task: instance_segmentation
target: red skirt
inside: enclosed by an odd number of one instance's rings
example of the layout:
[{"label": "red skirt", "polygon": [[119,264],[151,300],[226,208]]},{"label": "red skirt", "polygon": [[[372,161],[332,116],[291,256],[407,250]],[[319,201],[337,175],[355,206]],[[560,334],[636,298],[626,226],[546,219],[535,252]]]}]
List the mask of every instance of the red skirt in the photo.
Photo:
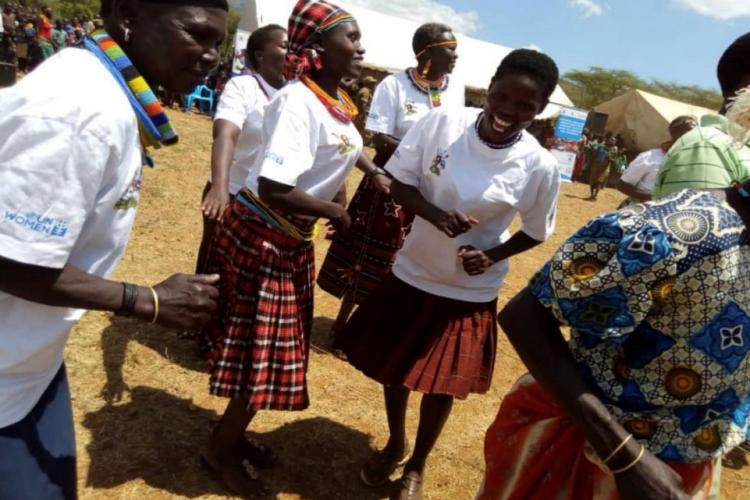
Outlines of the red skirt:
[{"label": "red skirt", "polygon": [[493,373],[497,340],[496,313],[496,300],[484,303],[463,302],[433,295],[417,289],[390,275],[368,300],[357,309],[345,327],[342,337],[342,347],[350,363],[369,377],[385,385],[402,385],[412,390],[428,394],[447,394],[463,399],[470,393],[484,393],[489,389]]},{"label": "red skirt", "polygon": [[[530,375],[525,375],[505,397],[495,420],[486,433],[484,446],[486,470],[477,500],[557,499],[562,500],[620,500],[613,476],[601,462],[587,443],[584,434],[575,426],[570,418]],[[711,490],[715,472],[713,460],[699,463],[686,463],[666,462],[682,477],[684,489],[692,499],[707,499]]]},{"label": "red skirt", "polygon": [[262,409],[285,410],[303,410],[309,406],[306,378],[313,313],[314,255],[312,243],[299,241],[268,225],[238,200],[227,208],[208,257],[207,272],[220,274],[218,309],[203,331],[210,367],[210,393],[218,396],[245,399],[248,410],[255,411]]},{"label": "red skirt", "polygon": [[396,254],[400,250],[412,224],[414,216],[395,203],[392,197],[383,193],[375,188],[369,177],[365,177],[360,184],[348,208],[348,212],[352,220],[352,225],[348,231],[335,233],[318,277],[318,285],[325,291],[339,298],[348,292],[353,293],[355,303],[362,304],[389,273]]}]

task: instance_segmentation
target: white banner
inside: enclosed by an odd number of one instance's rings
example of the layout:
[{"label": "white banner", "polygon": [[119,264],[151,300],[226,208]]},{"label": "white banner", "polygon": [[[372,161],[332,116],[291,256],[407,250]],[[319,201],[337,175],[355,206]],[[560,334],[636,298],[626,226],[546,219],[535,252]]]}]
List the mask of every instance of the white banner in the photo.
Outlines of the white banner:
[{"label": "white banner", "polygon": [[234,53],[232,65],[232,75],[237,75],[245,73],[246,69],[245,60],[246,62],[246,49],[248,40],[250,36],[250,32],[238,29],[235,36],[234,49]]},{"label": "white banner", "polygon": [[578,151],[578,147],[588,115],[588,111],[570,108],[562,108],[555,129],[555,135],[551,142],[547,144],[551,153],[557,158],[562,180],[570,182],[572,178]]}]

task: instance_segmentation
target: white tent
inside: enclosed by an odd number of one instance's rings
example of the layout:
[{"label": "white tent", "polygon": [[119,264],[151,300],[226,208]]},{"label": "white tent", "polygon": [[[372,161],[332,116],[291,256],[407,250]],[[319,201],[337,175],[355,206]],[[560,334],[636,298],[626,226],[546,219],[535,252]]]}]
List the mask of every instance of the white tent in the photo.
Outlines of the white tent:
[{"label": "white tent", "polygon": [[638,90],[631,90],[620,96],[594,107],[595,112],[606,113],[609,117],[607,123],[606,130],[614,133],[622,133],[628,143],[639,151],[644,151],[658,147],[670,138],[668,130],[669,123],[676,118],[683,115],[693,116],[698,119],[707,114],[717,114],[713,110],[680,102]]},{"label": "white tent", "polygon": [[[411,46],[411,39],[419,23],[381,13],[359,6],[337,1],[336,4],[352,13],[359,23],[363,34],[362,43],[366,50],[365,59],[366,64],[392,71],[398,71],[413,65],[415,61]],[[457,34],[459,45],[459,57],[454,75],[468,87],[486,90],[499,62],[513,49]],[[275,23],[286,27],[295,0],[248,0],[245,5],[240,24],[240,30],[252,31],[263,25]],[[551,103],[539,118],[546,118],[556,115],[562,106],[573,106],[572,102],[559,86],[551,98]]]}]

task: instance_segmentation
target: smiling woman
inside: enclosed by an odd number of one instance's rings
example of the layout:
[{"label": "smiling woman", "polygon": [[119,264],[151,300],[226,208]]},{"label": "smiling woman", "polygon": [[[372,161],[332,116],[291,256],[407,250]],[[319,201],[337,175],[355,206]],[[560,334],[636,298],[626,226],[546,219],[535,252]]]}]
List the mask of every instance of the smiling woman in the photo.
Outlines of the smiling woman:
[{"label": "smiling woman", "polygon": [[149,85],[157,85],[183,92],[202,80],[217,61],[217,47],[225,33],[227,5],[225,0],[184,0],[178,4],[170,0],[104,0],[105,29],[86,38],[82,49],[64,49],[43,63],[17,85],[0,93],[0,205],[2,212],[13,216],[0,225],[0,368],[0,496],[7,498],[67,499],[76,497],[76,463],[71,408],[62,352],[71,329],[87,309],[108,311],[180,329],[199,329],[215,306],[217,277],[176,275],[150,288],[109,281],[127,243],[140,196],[142,167],[147,148],[176,143],[178,136]]},{"label": "smiling woman", "polygon": [[309,404],[306,378],[313,309],[314,252],[312,230],[318,218],[327,218],[340,230],[345,230],[351,222],[343,205],[335,201],[345,178],[358,161],[365,168],[375,168],[362,157],[362,139],[352,122],[357,110],[340,84],[344,78],[359,78],[364,53],[359,26],[350,14],[327,2],[299,0],[289,19],[289,45],[284,71],[289,83],[275,95],[265,111],[261,134],[262,152],[250,168],[244,187],[225,211],[207,259],[207,270],[220,273],[220,307],[203,332],[211,366],[209,386],[212,394],[230,399],[227,408],[213,432],[202,459],[234,492],[248,496],[261,490],[263,485],[247,464],[264,468],[274,464],[274,454],[262,445],[244,440],[247,426],[259,410],[303,411]]}]

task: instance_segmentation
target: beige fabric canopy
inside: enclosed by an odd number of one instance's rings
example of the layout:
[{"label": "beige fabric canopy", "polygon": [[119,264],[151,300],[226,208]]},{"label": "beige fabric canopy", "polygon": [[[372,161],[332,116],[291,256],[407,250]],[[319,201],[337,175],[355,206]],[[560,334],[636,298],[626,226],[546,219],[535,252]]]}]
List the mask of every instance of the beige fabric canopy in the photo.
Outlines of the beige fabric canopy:
[{"label": "beige fabric canopy", "polygon": [[620,96],[594,107],[595,112],[605,113],[609,116],[606,128],[607,132],[621,133],[625,138],[628,147],[643,151],[658,147],[664,142],[670,139],[668,128],[669,123],[679,116],[684,115],[694,116],[698,120],[705,114],[716,114],[716,111],[680,102],[638,90],[632,90]]}]

